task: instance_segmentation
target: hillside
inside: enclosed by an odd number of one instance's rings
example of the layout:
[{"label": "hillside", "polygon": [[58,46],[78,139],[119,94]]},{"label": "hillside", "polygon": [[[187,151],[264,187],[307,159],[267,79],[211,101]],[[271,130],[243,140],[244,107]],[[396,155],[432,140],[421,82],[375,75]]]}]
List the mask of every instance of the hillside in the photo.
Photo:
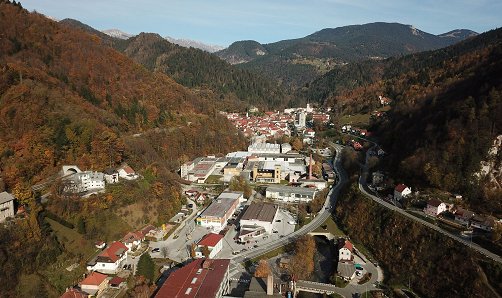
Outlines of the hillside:
[{"label": "hillside", "polygon": [[238,110],[243,111],[252,104],[264,109],[280,107],[288,104],[290,97],[274,80],[267,79],[257,74],[237,68],[212,55],[206,51],[191,47],[187,48],[169,41],[154,33],[141,33],[127,39],[114,38],[78,21],[70,19],[66,19],[60,22],[68,26],[82,30],[99,37],[108,45],[125,54],[151,71],[159,71],[168,75],[178,83],[191,89],[200,97],[210,100],[221,110]]},{"label": "hillside", "polygon": [[216,53],[221,58],[232,63],[240,63],[242,68],[265,74],[273,78],[278,79],[288,86],[298,87],[302,86],[321,74],[349,62],[371,59],[380,59],[444,47],[455,43],[475,34],[474,32],[466,30],[458,30],[438,36],[421,31],[412,26],[395,23],[372,23],[361,25],[354,25],[335,28],[327,28],[302,38],[281,41],[262,45],[254,41],[248,41],[236,42],[226,49]]},{"label": "hillside", "polygon": [[[205,113],[211,113],[211,103],[197,97],[165,75],[151,72],[109,47],[103,45],[103,41],[82,31],[62,26],[37,14],[30,14],[12,5],[2,4],[2,10],[6,10],[0,21],[3,35],[0,46],[1,80],[0,86],[2,118],[0,140],[3,174],[9,187],[22,178],[26,181],[36,181],[56,169],[63,162],[80,162],[88,167],[101,168],[109,158],[99,155],[90,159],[89,153],[99,153],[111,137],[118,140],[122,134],[130,134],[158,127],[186,125],[186,119],[191,118],[196,130],[199,119],[201,127],[211,128],[203,122],[207,117]],[[125,158],[123,153],[116,157],[117,162]],[[225,134],[225,130],[217,132]]]},{"label": "hillside", "polygon": [[[388,120],[374,127],[385,150],[390,153],[385,164],[398,177],[418,187],[430,186],[464,194],[470,207],[481,212],[502,215],[501,189],[488,188],[483,179],[479,181],[471,175],[479,170],[481,160],[485,159],[488,150],[496,136],[502,133],[502,107],[500,98],[502,94],[502,29],[496,29],[443,49],[380,61],[352,64],[330,72],[314,82],[298,96],[325,103],[329,106],[336,106],[341,113],[372,112],[379,104],[377,97],[383,94],[394,100],[394,106],[388,114]],[[496,159],[502,159],[499,153]]]},{"label": "hillside", "polygon": [[362,244],[377,261],[385,273],[384,284],[397,288],[408,288],[408,286],[421,297],[496,297],[502,295],[502,287],[500,281],[502,277],[502,266],[498,263],[487,259],[466,247],[445,236],[384,207],[361,195],[355,183],[352,188],[348,189],[338,198],[336,210],[336,220],[341,229],[348,233],[359,248],[358,244]]},{"label": "hillside", "polygon": [[[0,123],[0,171],[8,190],[24,198],[28,205],[25,219],[20,218],[0,227],[0,264],[4,270],[0,274],[0,284],[13,286],[0,288],[0,297],[35,297],[56,296],[82,276],[83,266],[69,273],[60,264],[67,266],[73,263],[85,264],[95,240],[116,240],[131,229],[137,229],[148,223],[164,223],[179,210],[183,201],[175,172],[182,162],[199,155],[223,153],[244,148],[244,140],[224,117],[220,116],[212,102],[202,99],[161,72],[153,73],[112,48],[103,40],[82,30],[52,21],[37,13],[29,13],[18,4],[0,1]],[[43,206],[36,203],[30,190],[30,186],[58,172],[63,164],[77,164],[81,169],[102,171],[110,165],[115,167],[126,161],[143,177],[140,181],[108,187],[106,193],[85,199],[57,195],[54,187],[49,202]],[[50,211],[59,221],[81,226],[78,230],[62,226],[46,218]],[[29,283],[34,292],[26,293],[27,288],[21,285]]]},{"label": "hillside", "polygon": [[123,50],[126,55],[151,70],[166,73],[179,83],[190,88],[215,93],[212,97],[222,109],[242,106],[241,110],[249,105],[254,105],[271,108],[286,105],[287,97],[274,81],[265,79],[248,71],[241,70],[204,51],[193,48],[186,48],[170,43],[157,34],[147,33],[142,33],[137,36],[128,39]]}]

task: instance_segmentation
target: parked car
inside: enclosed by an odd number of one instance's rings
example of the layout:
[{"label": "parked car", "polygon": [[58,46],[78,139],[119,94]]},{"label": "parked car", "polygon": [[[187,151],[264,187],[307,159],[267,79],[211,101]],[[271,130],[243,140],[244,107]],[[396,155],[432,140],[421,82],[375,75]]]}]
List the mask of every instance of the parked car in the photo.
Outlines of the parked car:
[{"label": "parked car", "polygon": [[277,222],[281,222],[281,220],[279,219],[277,220],[275,221]]},{"label": "parked car", "polygon": [[155,253],[160,252],[160,248],[154,248],[150,251],[153,253]]}]

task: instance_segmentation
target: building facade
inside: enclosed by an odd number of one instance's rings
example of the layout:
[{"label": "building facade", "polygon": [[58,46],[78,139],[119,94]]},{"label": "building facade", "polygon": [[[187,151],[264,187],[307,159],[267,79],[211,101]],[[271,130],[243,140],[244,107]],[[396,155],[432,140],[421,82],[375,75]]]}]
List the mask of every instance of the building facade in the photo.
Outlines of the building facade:
[{"label": "building facade", "polygon": [[283,202],[288,203],[292,203],[309,202],[315,198],[316,190],[315,188],[308,188],[288,186],[269,186],[266,190],[266,197],[274,200]]}]

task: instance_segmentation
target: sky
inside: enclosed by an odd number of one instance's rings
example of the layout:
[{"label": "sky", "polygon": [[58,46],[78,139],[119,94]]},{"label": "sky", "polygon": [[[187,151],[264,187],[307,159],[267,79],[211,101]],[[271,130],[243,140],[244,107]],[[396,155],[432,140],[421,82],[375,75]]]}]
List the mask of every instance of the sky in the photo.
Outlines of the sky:
[{"label": "sky", "polygon": [[23,7],[57,19],[71,18],[76,19],[96,29],[101,30],[116,28],[128,33],[152,32],[176,38],[187,38],[211,44],[226,46],[237,40],[255,40],[261,43],[267,43],[305,36],[325,28],[333,28],[342,26],[375,22],[395,22],[412,25],[423,31],[434,34],[440,34],[456,29],[470,29],[480,33],[502,26],[502,1],[498,0],[320,0],[246,0],[95,0],[21,0]]}]

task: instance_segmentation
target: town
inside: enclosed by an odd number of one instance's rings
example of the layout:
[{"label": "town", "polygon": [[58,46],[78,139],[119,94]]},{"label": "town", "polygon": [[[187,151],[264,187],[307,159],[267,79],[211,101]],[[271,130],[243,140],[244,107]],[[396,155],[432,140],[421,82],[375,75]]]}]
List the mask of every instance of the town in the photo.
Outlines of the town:
[{"label": "town", "polygon": [[[317,111],[307,104],[307,108],[288,109],[283,113],[266,112],[261,116],[225,114],[230,121],[252,140],[246,151],[229,152],[226,156],[203,156],[182,164],[179,171],[186,202],[176,216],[160,226],[147,225],[112,242],[95,242],[97,251],[85,264],[88,274],[73,287],[69,287],[61,297],[116,297],[126,290],[128,277],[136,274],[142,258],[164,260],[160,269],[164,278],[158,282],[155,297],[172,297],[180,294],[207,293],[207,297],[250,297],[294,295],[299,291],[322,293],[349,293],[337,284],[317,284],[297,279],[289,264],[294,256],[280,252],[268,260],[258,258],[291,242],[302,235],[327,237],[331,244],[338,249],[337,275],[343,283],[354,284],[353,293],[362,291],[361,284],[375,288],[382,282],[383,273],[376,260],[372,261],[354,246],[346,235],[334,235],[324,229],[336,203],[336,195],[347,178],[339,164],[343,150],[366,151],[366,167],[361,184],[363,192],[381,203],[400,209],[405,213],[472,246],[472,238],[489,235],[500,221],[488,215],[476,214],[462,207],[462,196],[453,196],[444,202],[427,194],[423,194],[402,183],[394,185],[387,175],[377,169],[368,170],[368,159],[382,159],[387,153],[370,139],[372,132],[349,125],[344,125],[338,129],[343,138],[331,143],[328,148],[316,148],[311,145],[319,143],[312,127],[316,124],[330,128],[329,115]],[[76,195],[83,198],[106,192],[106,186],[144,178],[125,163],[117,168],[108,168],[101,172],[82,170],[75,165],[62,166],[56,189],[59,195]],[[24,212],[22,207],[15,211],[13,195],[3,191],[0,195],[0,221],[5,221]],[[282,136],[301,138],[301,152],[290,143],[275,143]],[[79,264],[73,264],[65,270],[72,271]],[[41,199],[51,199],[49,193]]]}]

